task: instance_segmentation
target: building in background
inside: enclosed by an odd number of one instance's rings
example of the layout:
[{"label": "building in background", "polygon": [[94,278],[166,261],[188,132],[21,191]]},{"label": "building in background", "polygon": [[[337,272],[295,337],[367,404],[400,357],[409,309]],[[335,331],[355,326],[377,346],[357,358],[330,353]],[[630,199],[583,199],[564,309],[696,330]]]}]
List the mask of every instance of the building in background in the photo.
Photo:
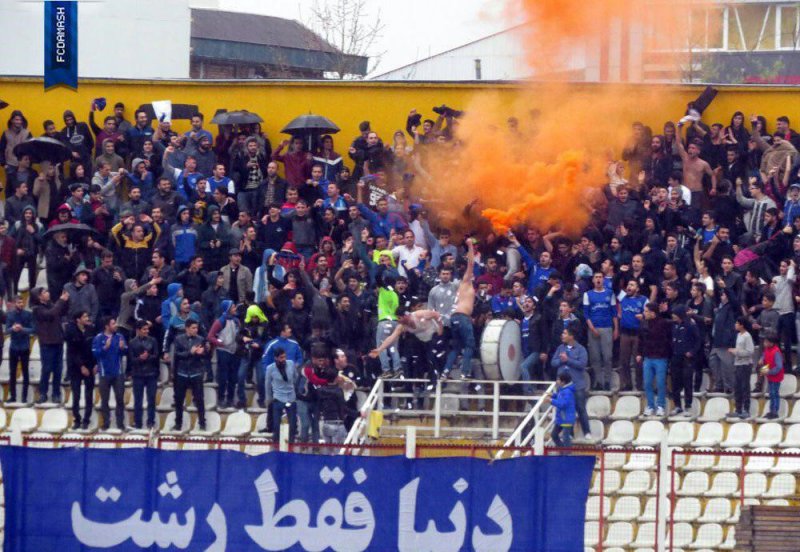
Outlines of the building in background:
[{"label": "building in background", "polygon": [[253,78],[310,79],[320,79],[341,65],[341,58],[347,58],[348,67],[355,67],[355,74],[362,76],[367,72],[368,57],[347,56],[297,21],[274,17],[206,9],[191,9],[191,77],[203,79],[249,79]]},{"label": "building in background", "polygon": [[[545,76],[578,82],[705,82],[728,83],[800,83],[800,3],[770,0],[729,0],[697,5],[687,2],[685,10],[676,10],[674,4],[659,0],[643,0],[632,4],[639,13],[624,13],[609,19],[608,31],[593,43],[563,45],[558,74]],[[463,81],[478,80],[515,80],[541,77],[526,64],[523,40],[524,26],[518,26],[375,76],[375,80]],[[668,30],[678,25],[691,29],[689,39],[678,45]],[[680,21],[665,22],[666,12],[681,17]],[[633,21],[646,21],[645,25],[634,25]],[[530,32],[535,33],[535,23]]]}]

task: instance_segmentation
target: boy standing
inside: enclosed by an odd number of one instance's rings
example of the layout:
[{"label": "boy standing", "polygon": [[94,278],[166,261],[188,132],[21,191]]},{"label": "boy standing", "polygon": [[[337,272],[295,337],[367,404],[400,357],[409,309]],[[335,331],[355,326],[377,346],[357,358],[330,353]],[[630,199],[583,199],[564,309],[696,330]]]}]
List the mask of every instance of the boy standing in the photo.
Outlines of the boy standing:
[{"label": "boy standing", "polygon": [[729,416],[744,419],[749,418],[750,404],[750,376],[754,353],[754,345],[752,337],[747,328],[747,318],[742,316],[737,319],[735,326],[737,333],[736,346],[728,351],[734,355],[734,372],[735,380],[734,387],[735,409]]},{"label": "boy standing", "polygon": [[111,390],[113,388],[116,402],[115,415],[118,430],[125,430],[124,415],[124,377],[122,373],[122,361],[123,355],[127,350],[127,345],[123,336],[117,332],[116,318],[110,317],[102,317],[101,322],[102,332],[95,337],[92,343],[92,351],[97,362],[99,373],[99,386],[101,398],[101,409],[103,420],[102,431],[108,431],[110,427],[110,409],[109,402]]},{"label": "boy standing", "polygon": [[147,428],[152,429],[155,425],[155,413],[156,393],[159,371],[159,365],[158,344],[155,338],[150,336],[150,322],[140,319],[136,324],[136,335],[129,345],[129,351],[130,367],[128,371],[133,380],[134,414],[134,427],[141,430],[143,421],[143,398],[145,391],[147,394]]},{"label": "boy standing", "polygon": [[779,341],[777,334],[768,331],[763,337],[763,351],[761,359],[761,374],[766,376],[768,382],[769,394],[769,413],[764,417],[768,419],[777,419],[780,403],[779,389],[784,377],[784,359],[782,354],[778,345]]},{"label": "boy standing", "polygon": [[557,388],[551,399],[552,405],[556,408],[555,421],[551,436],[556,446],[559,447],[570,448],[573,434],[573,428],[576,417],[576,407],[574,391],[571,375],[565,371],[559,374],[556,382]]}]

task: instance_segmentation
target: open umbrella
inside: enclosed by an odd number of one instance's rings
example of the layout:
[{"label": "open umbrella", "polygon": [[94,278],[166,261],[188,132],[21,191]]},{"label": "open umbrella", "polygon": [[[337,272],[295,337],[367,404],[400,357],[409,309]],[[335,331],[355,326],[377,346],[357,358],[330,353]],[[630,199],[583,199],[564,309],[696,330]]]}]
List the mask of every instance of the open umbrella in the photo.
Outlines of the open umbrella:
[{"label": "open umbrella", "polygon": [[44,235],[45,238],[50,238],[55,234],[61,232],[67,233],[70,238],[85,234],[97,234],[96,230],[84,224],[72,223],[66,223],[53,226],[46,231]]},{"label": "open umbrella", "polygon": [[27,155],[31,157],[32,162],[37,163],[44,161],[49,161],[55,163],[63,162],[71,158],[71,152],[67,145],[57,139],[46,137],[38,137],[19,144],[13,148],[14,153],[18,158],[22,156]]},{"label": "open umbrella", "polygon": [[309,114],[299,116],[294,119],[284,126],[281,132],[308,139],[308,145],[310,151],[313,139],[322,134],[334,134],[339,132],[340,128],[326,117],[309,113]]},{"label": "open umbrella", "polygon": [[218,110],[214,117],[212,119],[210,123],[220,125],[245,125],[249,124],[262,123],[263,119],[258,114],[244,110],[228,111]]}]

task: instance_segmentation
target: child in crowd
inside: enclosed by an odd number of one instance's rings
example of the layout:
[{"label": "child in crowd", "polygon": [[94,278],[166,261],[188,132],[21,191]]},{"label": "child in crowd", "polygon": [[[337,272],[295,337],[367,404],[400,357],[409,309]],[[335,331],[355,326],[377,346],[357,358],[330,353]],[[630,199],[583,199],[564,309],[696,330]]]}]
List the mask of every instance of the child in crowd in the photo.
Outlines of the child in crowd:
[{"label": "child in crowd", "polygon": [[556,408],[555,423],[552,432],[552,438],[556,446],[567,448],[571,446],[576,415],[576,408],[574,390],[571,376],[565,371],[558,375],[556,383],[557,389],[550,399],[552,404]]},{"label": "child in crowd", "polygon": [[749,418],[750,402],[750,377],[754,354],[754,343],[748,328],[748,321],[746,317],[742,316],[737,319],[735,326],[737,334],[736,347],[728,349],[734,356],[734,374],[735,382],[734,387],[735,409],[728,416],[744,419]]},{"label": "child in crowd", "polygon": [[784,361],[783,356],[778,345],[779,339],[775,333],[771,332],[767,332],[763,337],[763,351],[760,363],[761,367],[760,371],[762,375],[766,376],[768,382],[769,398],[769,413],[764,417],[768,419],[777,419],[780,402],[779,388],[784,378]]}]

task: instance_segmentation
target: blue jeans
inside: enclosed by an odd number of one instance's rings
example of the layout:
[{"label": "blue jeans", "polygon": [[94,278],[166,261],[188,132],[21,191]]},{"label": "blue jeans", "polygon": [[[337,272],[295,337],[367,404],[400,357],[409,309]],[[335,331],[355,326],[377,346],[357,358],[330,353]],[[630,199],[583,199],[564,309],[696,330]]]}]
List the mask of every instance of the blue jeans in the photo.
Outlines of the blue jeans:
[{"label": "blue jeans", "polygon": [[233,403],[238,372],[237,365],[237,359],[235,355],[225,351],[217,349],[217,366],[218,400],[221,405],[228,402]]},{"label": "blue jeans", "polygon": [[768,382],[769,396],[769,412],[777,414],[779,410],[780,402],[780,397],[779,392],[781,384],[780,382],[772,382]]},{"label": "blue jeans", "polygon": [[252,365],[256,378],[256,388],[259,401],[265,402],[265,372],[260,365],[260,359],[251,360],[247,357],[241,359],[238,370],[238,385],[237,392],[238,400],[243,403],[246,402],[246,383],[248,371]]},{"label": "blue jeans", "polygon": [[[647,407],[654,409],[657,407],[666,408],[666,383],[667,363],[667,359],[648,358],[644,358],[643,363],[643,377],[644,387],[647,399]],[[657,403],[654,395],[653,386],[653,381],[655,377],[657,392]]]},{"label": "blue jeans", "polygon": [[40,344],[41,365],[42,369],[41,378],[39,388],[40,398],[47,398],[49,383],[52,375],[53,383],[52,401],[57,402],[60,400],[61,394],[60,386],[62,377],[63,357],[63,345],[48,345]]},{"label": "blue jeans", "polygon": [[[396,370],[401,370],[401,361],[397,343],[380,353],[379,356],[382,372],[386,373],[393,369]],[[376,332],[376,347],[381,345],[385,339],[390,336],[397,326],[398,322],[393,320],[386,319],[378,322]]]},{"label": "blue jeans", "polygon": [[581,425],[584,435],[590,432],[590,424],[587,410],[586,409],[586,405],[588,397],[586,389],[579,390],[575,389],[574,393],[575,399],[576,415]]},{"label": "blue jeans", "polygon": [[320,438],[319,417],[318,403],[301,400],[297,400],[297,413],[300,420],[300,442],[305,443],[318,443]]},{"label": "blue jeans", "polygon": [[[539,352],[532,352],[523,360],[520,366],[522,379],[532,381],[537,375],[533,373],[539,366]],[[523,392],[527,395],[531,395],[533,391],[533,387],[530,385],[523,385]]]},{"label": "blue jeans", "polygon": [[474,332],[471,318],[463,313],[456,313],[451,316],[451,338],[450,351],[447,357],[444,369],[444,373],[449,373],[455,363],[458,353],[461,352],[462,356],[462,375],[472,377],[472,369],[471,362],[475,346]]},{"label": "blue jeans", "polygon": [[551,436],[556,447],[570,448],[573,434],[573,426],[569,425],[567,426],[555,425],[552,431]]},{"label": "blue jeans", "polygon": [[289,443],[294,442],[297,430],[297,402],[285,403],[277,400],[273,400],[272,405],[272,409],[273,415],[272,419],[273,423],[272,430],[274,442],[278,443],[280,440],[280,434],[281,416],[285,408],[289,424]]}]

